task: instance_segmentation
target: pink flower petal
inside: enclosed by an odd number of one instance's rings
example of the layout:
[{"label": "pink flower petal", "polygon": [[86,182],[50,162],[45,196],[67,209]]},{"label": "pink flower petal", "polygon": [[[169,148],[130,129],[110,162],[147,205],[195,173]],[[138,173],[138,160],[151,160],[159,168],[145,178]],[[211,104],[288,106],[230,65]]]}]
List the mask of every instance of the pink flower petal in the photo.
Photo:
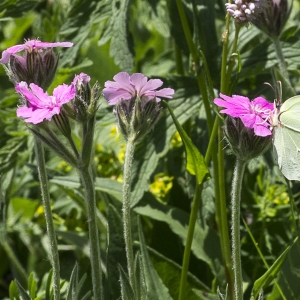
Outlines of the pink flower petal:
[{"label": "pink flower petal", "polygon": [[168,88],[164,88],[162,89],[157,91],[156,94],[157,96],[165,98],[172,98],[173,94],[175,93],[174,89]]},{"label": "pink flower petal", "polygon": [[266,136],[268,136],[272,135],[272,131],[266,127],[264,126],[258,126],[257,124],[254,128],[254,131],[255,135],[264,137]]},{"label": "pink flower petal", "polygon": [[102,92],[105,99],[109,101],[107,102],[111,105],[115,105],[120,99],[128,100],[132,98],[132,96],[129,92],[119,89],[116,90],[111,88],[104,88]]},{"label": "pink flower petal", "polygon": [[30,89],[28,88],[27,83],[21,82],[16,85],[16,91],[22,95],[27,100],[29,104],[28,106],[20,107],[17,110],[17,116],[24,118],[26,122],[36,124],[41,122],[45,119],[50,121],[53,115],[60,113],[60,109],[63,104],[70,101],[75,97],[76,91],[74,84],[71,84],[70,86],[63,84],[54,89],[53,96],[50,96],[46,93],[38,86],[34,84],[30,84]]},{"label": "pink flower petal", "polygon": [[0,60],[0,63],[4,64],[8,63],[11,55],[24,50],[30,52],[35,49],[40,49],[47,48],[52,47],[50,48],[57,47],[72,47],[74,43],[68,42],[58,42],[54,43],[42,42],[38,40],[29,40],[24,43],[25,44],[20,45],[16,45],[11,47],[7,49],[2,52],[2,56]]},{"label": "pink flower petal", "polygon": [[72,84],[69,86],[65,84],[61,84],[63,85],[60,85],[53,90],[53,95],[56,99],[56,103],[61,105],[70,101],[75,98],[76,93],[76,89],[74,85]]},{"label": "pink flower petal", "polygon": [[174,90],[169,88],[162,89],[158,91],[156,89],[161,86],[162,86],[163,82],[159,79],[150,79],[149,82],[147,77],[141,73],[135,73],[130,76],[127,72],[120,72],[114,76],[115,82],[111,81],[105,81],[105,87],[102,92],[103,95],[110,105],[115,105],[120,99],[128,100],[136,96],[142,97],[149,100],[155,98],[158,103],[161,97],[167,98],[171,98],[174,93]]},{"label": "pink flower petal", "polygon": [[13,46],[2,52],[2,56],[0,60],[0,63],[5,64],[9,62],[9,59],[12,54],[19,52],[23,50],[24,50],[24,45],[17,45]]},{"label": "pink flower petal", "polygon": [[147,83],[147,77],[141,73],[134,73],[130,78],[132,84],[135,88],[135,90],[137,93],[137,94],[141,95],[143,94],[142,90],[143,88]]},{"label": "pink flower petal", "polygon": [[220,109],[220,113],[224,113],[233,117],[239,117],[242,121],[246,128],[252,129],[253,127],[255,135],[266,136],[271,134],[269,120],[273,110],[273,104],[269,103],[267,100],[262,97],[257,97],[252,101],[248,98],[243,96],[235,95],[231,97],[226,95],[220,94],[221,98],[214,99],[214,103],[219,106],[225,108],[221,110]]}]

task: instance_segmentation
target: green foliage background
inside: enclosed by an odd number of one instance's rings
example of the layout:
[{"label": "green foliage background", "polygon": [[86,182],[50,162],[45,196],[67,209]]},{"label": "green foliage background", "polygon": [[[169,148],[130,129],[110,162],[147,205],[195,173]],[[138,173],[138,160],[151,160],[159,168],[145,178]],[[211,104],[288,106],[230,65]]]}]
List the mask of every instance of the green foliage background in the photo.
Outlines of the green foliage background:
[{"label": "green foliage background", "polygon": [[[5,0],[0,3],[0,50],[22,43],[24,39],[38,38],[42,41],[70,41],[74,43],[73,48],[62,49],[58,75],[49,90],[62,83],[70,84],[75,74],[82,72],[89,74],[94,82],[99,81],[101,87],[119,71],[141,72],[150,77],[161,78],[167,86],[176,90],[174,98],[168,101],[176,117],[200,152],[204,155],[208,144],[207,124],[201,96],[175,1],[159,0],[103,0],[99,1],[85,0],[38,1],[34,0]],[[37,298],[47,299],[45,293],[50,267],[47,257],[48,245],[33,148],[33,138],[22,120],[16,118],[17,96],[4,71],[0,68],[0,268],[0,299],[9,299],[9,283],[15,278],[24,286],[31,271],[37,281]],[[165,108],[153,132],[136,148],[133,172],[132,206],[135,214],[140,215],[150,258],[166,289],[166,295],[172,299],[178,298],[181,265],[195,180],[185,169],[185,151],[170,114]],[[272,148],[265,155],[254,160],[246,167],[242,198],[242,214],[267,262],[270,266],[298,235],[299,183],[289,183],[289,189],[274,160]],[[101,239],[102,257],[106,257],[105,266],[107,297],[117,300],[120,295],[118,263],[126,270],[121,218],[121,188],[124,142],[116,132],[112,111],[103,98],[97,117],[94,171],[98,205],[98,222]],[[78,262],[78,277],[87,276],[80,292],[80,300],[91,288],[86,217],[82,192],[75,171],[48,151],[47,164],[51,187],[54,219],[58,237],[62,279],[67,280],[62,289],[66,293],[74,265]],[[226,288],[218,228],[215,219],[214,188],[214,173],[209,165],[211,177],[205,184],[192,248],[187,299],[217,299],[217,288],[224,293]],[[245,95],[252,99],[260,94],[273,102],[274,94],[263,82],[273,82],[271,74],[277,63],[271,40],[252,25],[241,30],[238,47],[241,71],[236,67],[231,80],[233,93]],[[214,91],[209,97],[211,101],[218,95],[220,86],[220,67],[222,52],[222,36],[225,26],[225,0],[196,0],[183,2],[195,43],[206,57]],[[299,93],[299,78],[300,19],[299,1],[294,1],[291,17],[281,37],[282,46],[293,84]],[[290,251],[277,276],[278,282],[287,299],[299,299],[300,246],[299,241]],[[248,300],[255,280],[267,271],[244,225],[242,229],[242,260]],[[226,182],[227,202],[229,206],[231,180],[234,162],[230,149],[226,146]],[[272,284],[264,290],[266,299],[281,299],[276,285]],[[135,240],[139,241],[137,225],[134,221]],[[135,244],[136,248],[145,253],[145,245]],[[233,26],[229,37],[232,43],[234,31]]]}]

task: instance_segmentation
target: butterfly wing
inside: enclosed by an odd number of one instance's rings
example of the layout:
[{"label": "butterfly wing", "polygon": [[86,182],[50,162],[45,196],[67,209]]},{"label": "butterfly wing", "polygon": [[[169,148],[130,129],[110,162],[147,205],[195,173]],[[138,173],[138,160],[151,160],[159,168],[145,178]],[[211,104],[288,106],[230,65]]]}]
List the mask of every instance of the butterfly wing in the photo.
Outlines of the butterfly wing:
[{"label": "butterfly wing", "polygon": [[280,112],[282,113],[289,110],[296,111],[300,112],[300,96],[295,96],[291,98],[290,98],[283,103],[280,108]]},{"label": "butterfly wing", "polygon": [[300,133],[298,132],[283,126],[279,126],[275,128],[274,135],[274,145],[279,167],[281,171],[286,178],[290,180],[296,180],[300,181]]}]

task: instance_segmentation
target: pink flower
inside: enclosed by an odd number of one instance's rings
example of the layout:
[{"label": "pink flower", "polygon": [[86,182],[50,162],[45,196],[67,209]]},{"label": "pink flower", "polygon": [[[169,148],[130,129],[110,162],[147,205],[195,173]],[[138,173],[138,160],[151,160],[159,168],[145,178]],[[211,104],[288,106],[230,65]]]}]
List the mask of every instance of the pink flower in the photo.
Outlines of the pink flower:
[{"label": "pink flower", "polygon": [[148,78],[144,75],[140,73],[135,73],[130,76],[127,72],[120,72],[113,77],[114,81],[105,81],[105,87],[103,90],[103,97],[107,100],[109,105],[115,105],[120,100],[128,100],[134,97],[138,96],[145,99],[150,100],[156,98],[157,103],[162,100],[158,97],[171,98],[174,93],[174,90],[170,88],[164,88],[160,90],[156,89],[163,85],[162,81],[158,79],[150,79],[148,82]]},{"label": "pink flower", "polygon": [[65,84],[59,86],[55,88],[53,92],[53,96],[49,96],[48,94],[44,92],[42,88],[33,83],[31,83],[28,88],[27,83],[22,81],[16,85],[15,89],[19,93],[27,100],[27,106],[22,106],[17,109],[17,116],[25,119],[25,122],[30,123],[37,124],[43,122],[46,118],[49,122],[54,114],[59,114],[61,109],[62,105],[72,100],[75,96],[76,90],[74,84],[72,84],[69,86]]},{"label": "pink flower", "polygon": [[20,45],[17,45],[13,46],[2,52],[2,58],[0,59],[0,63],[5,64],[9,62],[10,56],[16,53],[24,50],[28,52],[37,51],[43,51],[41,50],[45,48],[62,47],[72,47],[74,43],[68,42],[58,42],[54,43],[42,42],[38,40],[26,40],[24,44]]},{"label": "pink flower", "polygon": [[224,107],[226,109],[221,110],[220,113],[224,113],[232,117],[240,118],[247,129],[252,129],[253,127],[255,135],[260,136],[267,136],[273,134],[269,128],[271,126],[269,122],[270,116],[273,111],[274,106],[262,97],[258,97],[251,101],[246,97],[235,95],[231,97],[221,94],[220,95],[221,98],[215,98],[214,103],[220,107]]},{"label": "pink flower", "polygon": [[87,85],[90,81],[90,76],[82,72],[80,74],[75,76],[73,82],[73,83],[75,86],[77,85],[81,86],[79,85]]}]

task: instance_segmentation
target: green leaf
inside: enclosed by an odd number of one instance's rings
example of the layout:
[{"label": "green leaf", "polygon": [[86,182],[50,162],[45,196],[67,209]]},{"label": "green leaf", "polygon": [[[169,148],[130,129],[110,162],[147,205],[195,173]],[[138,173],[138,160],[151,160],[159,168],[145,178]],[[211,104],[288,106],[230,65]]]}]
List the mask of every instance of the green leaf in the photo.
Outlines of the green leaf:
[{"label": "green leaf", "polygon": [[113,299],[119,299],[120,295],[120,291],[119,282],[115,279],[119,277],[119,270],[114,266],[119,265],[124,269],[125,269],[127,265],[126,256],[124,251],[125,247],[125,244],[123,236],[123,227],[122,218],[119,213],[111,203],[109,206],[107,221],[108,221],[108,243],[106,255],[107,275],[108,289]]},{"label": "green leaf", "polygon": [[[121,201],[122,199],[122,183],[118,182],[118,181],[107,178],[103,178],[97,177],[95,180],[95,190],[99,190],[100,191],[105,192],[113,196],[117,199]],[[67,187],[72,189],[81,187],[79,180],[77,176],[54,176],[50,181],[50,182]]]},{"label": "green leaf", "polygon": [[56,234],[61,237],[75,245],[79,249],[88,257],[90,256],[90,253],[88,243],[88,238],[84,237],[81,236],[74,232],[66,231],[56,231]]},{"label": "green leaf", "polygon": [[131,287],[128,276],[127,275],[121,266],[119,265],[118,267],[120,275],[121,294],[122,300],[135,299],[134,294]]},{"label": "green leaf", "polygon": [[76,262],[71,274],[70,280],[67,291],[66,300],[77,300],[78,298],[78,266],[77,262]]},{"label": "green leaf", "polygon": [[19,291],[20,294],[22,298],[22,300],[32,300],[30,296],[28,295],[26,291],[18,281],[16,281]]},{"label": "green leaf", "polygon": [[135,258],[135,273],[137,288],[138,295],[137,298],[143,300],[147,300],[147,290],[145,278],[144,274],[144,270],[142,258],[139,252],[137,252]]},{"label": "green leaf", "polygon": [[37,283],[34,277],[34,273],[32,271],[29,276],[28,285],[29,294],[32,299],[34,299],[36,297],[36,293]]},{"label": "green leaf", "polygon": [[167,288],[163,283],[161,279],[157,273],[150,259],[147,249],[145,240],[140,221],[139,222],[139,227],[138,225],[139,230],[139,234],[141,254],[144,271],[144,275],[146,283],[147,289],[148,299],[166,300],[170,299],[171,300],[172,299]]},{"label": "green leaf", "polygon": [[17,280],[12,280],[9,286],[9,294],[10,300],[15,300],[15,299],[19,300],[20,299],[19,296],[19,292],[18,287],[16,281]]},{"label": "green leaf", "polygon": [[166,101],[163,101],[169,110],[178,131],[181,137],[185,147],[187,163],[186,164],[186,168],[189,172],[190,174],[195,175],[196,175],[197,183],[200,184],[202,183],[209,173],[209,171],[205,164],[204,159],[200,152],[199,151],[192,142],[190,138],[189,138],[184,130],[177,120],[172,110]]},{"label": "green leaf", "polygon": [[[172,298],[177,299],[179,295],[179,291],[181,275],[181,270],[182,270],[181,266],[168,258],[149,247],[148,246],[149,255],[151,256],[151,260],[157,272],[162,280],[169,290]],[[200,298],[196,295],[208,295],[208,291],[210,291],[210,288],[200,281],[197,277],[190,273],[189,272],[186,285],[186,298],[190,300],[197,300]]]},{"label": "green leaf", "polygon": [[[179,237],[185,246],[189,221],[189,214],[177,208],[167,205],[162,204],[155,199],[152,194],[146,193],[143,198],[134,209],[134,211],[141,215],[166,223],[175,234]],[[216,277],[221,273],[222,267],[216,263],[222,261],[219,238],[215,232],[207,226],[203,228],[196,222],[193,244],[192,245],[192,252],[197,258],[207,263]]]},{"label": "green leaf", "polygon": [[[152,134],[149,134],[141,143],[137,145],[134,155],[132,182],[131,207],[137,204],[142,197],[144,193],[149,187],[149,179],[156,168],[160,158],[164,156],[169,150],[169,143],[176,130],[172,117],[170,115],[166,116],[162,116],[157,123]],[[171,86],[175,86],[175,80],[177,80],[178,89],[173,99],[169,101],[170,106],[174,107],[173,111],[179,123],[183,123],[190,118],[198,111],[200,106],[199,95],[192,97],[193,94],[198,94],[198,89],[194,87],[196,83],[194,78],[190,77],[180,77],[176,76]],[[187,89],[182,89],[183,85]]]},{"label": "green leaf", "polygon": [[128,14],[129,4],[130,0],[125,0],[121,1],[117,0],[113,0],[111,3],[111,10],[112,14],[110,18],[107,26],[102,38],[101,44],[105,43],[109,39],[111,38],[110,47],[110,55],[114,57],[116,64],[120,66],[120,69],[128,72],[132,71],[134,64],[133,53],[133,49],[129,33],[128,26]]},{"label": "green leaf", "polygon": [[269,285],[280,270],[281,266],[285,259],[292,246],[297,242],[298,236],[294,241],[292,245],[288,246],[285,250],[267,271],[265,274],[255,281],[252,291],[251,295],[256,299],[261,289],[268,287]]},{"label": "green leaf", "polygon": [[[278,299],[282,299],[282,293],[287,300],[294,299],[292,300],[298,299],[297,296],[300,295],[300,287],[299,283],[300,277],[300,259],[299,261],[300,253],[300,243],[299,238],[295,246],[291,248],[284,262],[281,267],[280,271],[277,277],[277,280],[278,286],[277,286],[274,284],[272,292],[268,296],[267,300]],[[280,286],[281,291],[279,291],[277,287]]]},{"label": "green leaf", "polygon": [[52,268],[49,272],[49,275],[48,273],[45,289],[45,298],[46,300],[50,300],[51,289],[52,285],[51,286],[52,282],[53,270]]}]

